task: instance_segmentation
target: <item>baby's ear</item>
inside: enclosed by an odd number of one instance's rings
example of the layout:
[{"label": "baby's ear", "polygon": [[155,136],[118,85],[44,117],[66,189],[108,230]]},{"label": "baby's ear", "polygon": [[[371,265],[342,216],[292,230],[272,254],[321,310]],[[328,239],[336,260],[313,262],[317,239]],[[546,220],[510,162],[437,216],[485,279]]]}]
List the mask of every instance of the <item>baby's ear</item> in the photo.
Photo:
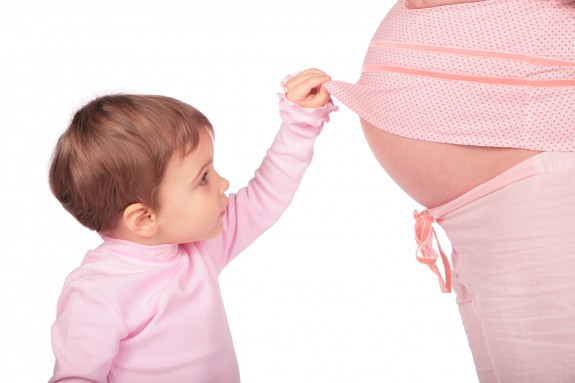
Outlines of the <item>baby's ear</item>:
[{"label": "baby's ear", "polygon": [[156,235],[158,228],[157,213],[152,209],[142,203],[135,203],[128,206],[124,211],[122,218],[127,229],[131,231],[135,235],[146,238],[150,238]]}]

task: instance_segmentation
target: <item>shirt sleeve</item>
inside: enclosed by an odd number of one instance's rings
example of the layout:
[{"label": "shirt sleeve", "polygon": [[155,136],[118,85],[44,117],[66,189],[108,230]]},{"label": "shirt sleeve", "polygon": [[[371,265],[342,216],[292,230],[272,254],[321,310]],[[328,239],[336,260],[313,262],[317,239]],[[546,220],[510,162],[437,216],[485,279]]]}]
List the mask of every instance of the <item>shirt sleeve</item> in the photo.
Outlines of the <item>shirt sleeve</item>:
[{"label": "shirt sleeve", "polygon": [[290,203],[313,156],[313,147],[316,137],[321,133],[324,123],[329,121],[329,114],[337,109],[331,100],[322,108],[303,108],[289,101],[284,94],[280,94],[279,106],[282,123],[280,129],[260,166],[246,187],[242,188],[235,194],[230,195],[228,206],[224,219],[224,230],[218,237],[205,241],[201,245],[204,249],[215,261],[216,267],[220,270],[260,235],[275,223]]},{"label": "shirt sleeve", "polygon": [[104,296],[95,288],[85,281],[73,281],[64,288],[59,300],[57,317],[52,329],[52,345],[56,360],[54,374],[48,383],[64,382],[69,383],[106,382],[114,358],[118,352],[120,340],[126,336],[128,332],[125,325],[118,312]]}]

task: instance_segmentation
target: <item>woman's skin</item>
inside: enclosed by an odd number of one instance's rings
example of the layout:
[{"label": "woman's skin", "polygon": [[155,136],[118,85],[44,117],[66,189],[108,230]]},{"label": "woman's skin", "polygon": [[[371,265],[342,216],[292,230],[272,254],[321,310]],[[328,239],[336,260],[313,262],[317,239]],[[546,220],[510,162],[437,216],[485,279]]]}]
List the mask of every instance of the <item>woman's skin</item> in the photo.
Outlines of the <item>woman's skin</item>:
[{"label": "woman's skin", "polygon": [[392,134],[384,131],[361,119],[364,133],[368,143],[376,158],[384,169],[399,186],[418,203],[428,208],[434,208],[450,201],[524,160],[540,152],[523,149],[483,147],[448,144],[412,139]]}]

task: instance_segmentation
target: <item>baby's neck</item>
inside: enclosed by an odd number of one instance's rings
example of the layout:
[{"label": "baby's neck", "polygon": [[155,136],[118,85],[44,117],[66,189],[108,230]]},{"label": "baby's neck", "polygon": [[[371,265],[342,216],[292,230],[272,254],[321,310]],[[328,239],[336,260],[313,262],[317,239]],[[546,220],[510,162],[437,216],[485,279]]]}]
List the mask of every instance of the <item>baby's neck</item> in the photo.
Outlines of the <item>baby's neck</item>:
[{"label": "baby's neck", "polygon": [[156,236],[146,236],[140,235],[129,229],[123,222],[119,222],[119,224],[115,228],[101,232],[100,234],[112,238],[127,241],[147,246],[153,246],[167,244]]}]

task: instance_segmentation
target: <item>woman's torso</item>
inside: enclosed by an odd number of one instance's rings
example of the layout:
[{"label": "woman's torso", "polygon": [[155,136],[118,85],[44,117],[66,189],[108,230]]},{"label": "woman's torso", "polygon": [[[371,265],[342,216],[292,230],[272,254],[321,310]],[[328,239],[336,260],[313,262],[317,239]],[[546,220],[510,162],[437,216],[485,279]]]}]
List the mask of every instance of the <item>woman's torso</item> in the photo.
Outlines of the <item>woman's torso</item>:
[{"label": "woman's torso", "polygon": [[507,169],[540,152],[531,150],[511,148],[499,148],[448,144],[412,139],[388,133],[362,120],[363,129],[368,143],[377,160],[394,181],[410,196],[420,204],[428,208],[436,207],[448,202],[492,178]]},{"label": "woman's torso", "polygon": [[439,206],[459,196],[516,164],[542,151],[572,151],[575,144],[574,107],[575,97],[575,3],[563,0],[487,0],[482,2],[407,11],[400,0],[382,22],[375,34],[364,63],[363,75],[358,84],[370,87],[379,86],[379,91],[370,94],[362,103],[371,105],[366,114],[379,128],[362,119],[365,136],[376,158],[394,181],[419,203],[427,207]]}]

